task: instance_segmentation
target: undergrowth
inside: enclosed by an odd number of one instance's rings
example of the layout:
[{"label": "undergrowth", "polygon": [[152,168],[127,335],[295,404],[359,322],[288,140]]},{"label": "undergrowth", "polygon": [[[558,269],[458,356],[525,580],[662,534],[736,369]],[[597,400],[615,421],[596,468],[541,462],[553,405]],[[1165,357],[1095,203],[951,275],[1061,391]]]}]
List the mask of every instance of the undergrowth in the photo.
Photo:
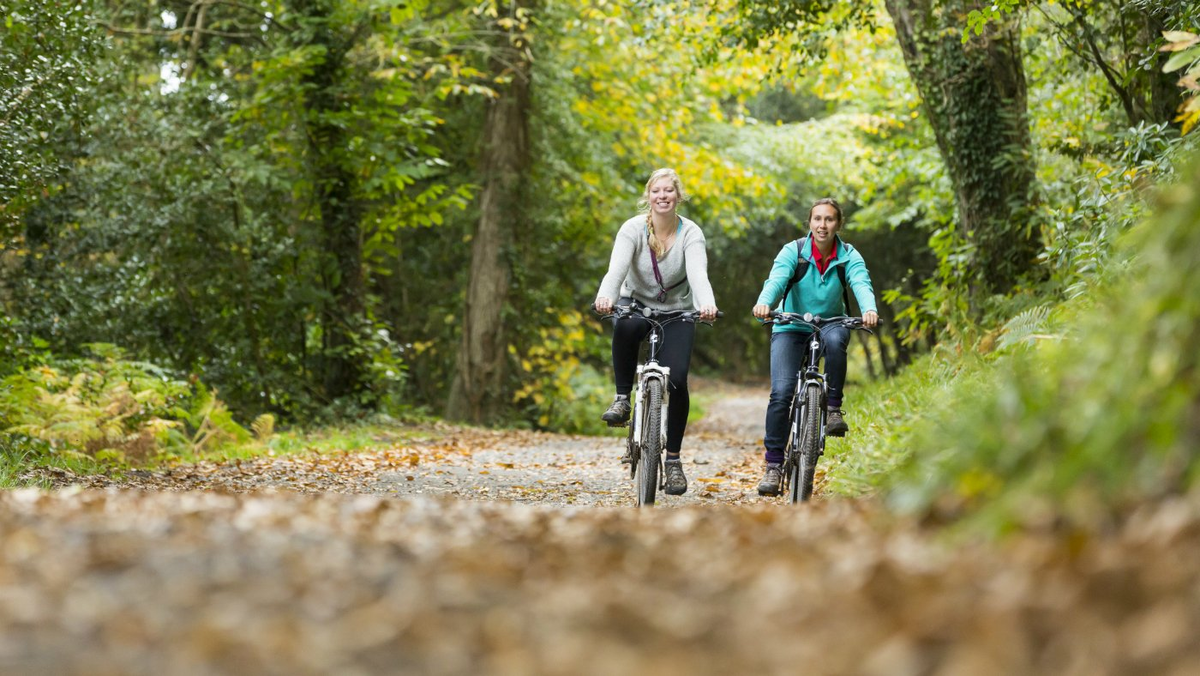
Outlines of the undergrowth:
[{"label": "undergrowth", "polygon": [[961,519],[994,533],[1032,525],[1104,527],[1139,502],[1189,490],[1195,483],[1200,434],[1200,272],[1193,262],[1200,258],[1200,171],[1193,171],[1191,180],[1169,189],[1161,198],[1157,216],[1132,229],[1121,241],[1109,280],[1099,279],[1093,291],[1047,307],[1029,308],[1011,319],[987,354],[936,352],[919,361],[898,378],[863,392],[857,418],[861,430],[849,448],[831,461],[831,491],[853,495],[878,487],[897,509],[947,519]]}]

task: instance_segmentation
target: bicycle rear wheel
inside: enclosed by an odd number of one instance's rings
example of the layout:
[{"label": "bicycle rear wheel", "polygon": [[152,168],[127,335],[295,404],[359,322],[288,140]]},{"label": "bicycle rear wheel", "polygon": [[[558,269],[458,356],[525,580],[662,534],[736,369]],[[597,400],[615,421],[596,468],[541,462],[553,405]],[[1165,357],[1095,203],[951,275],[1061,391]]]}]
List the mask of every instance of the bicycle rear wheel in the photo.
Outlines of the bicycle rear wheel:
[{"label": "bicycle rear wheel", "polygon": [[647,382],[643,401],[645,406],[639,457],[635,469],[635,485],[638,506],[654,505],[658,483],[658,474],[662,449],[662,382],[652,379]]},{"label": "bicycle rear wheel", "polygon": [[791,503],[808,501],[812,495],[817,461],[820,453],[821,395],[821,387],[815,383],[806,386],[803,396],[797,435],[799,441],[794,453],[795,461],[791,469],[792,479],[789,490],[789,499]]}]

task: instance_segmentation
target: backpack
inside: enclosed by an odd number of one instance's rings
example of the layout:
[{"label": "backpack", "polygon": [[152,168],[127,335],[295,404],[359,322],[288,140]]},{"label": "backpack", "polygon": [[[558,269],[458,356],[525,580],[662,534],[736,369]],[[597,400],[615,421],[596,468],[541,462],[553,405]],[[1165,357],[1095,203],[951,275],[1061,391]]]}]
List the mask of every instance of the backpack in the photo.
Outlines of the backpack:
[{"label": "backpack", "polygon": [[[792,276],[788,282],[778,307],[782,308],[795,284],[803,278],[812,264],[801,255],[801,244],[804,238],[796,239],[797,251],[797,264]],[[845,310],[849,315],[851,307],[849,289],[844,265],[836,265],[835,267],[843,288],[843,299]]]}]

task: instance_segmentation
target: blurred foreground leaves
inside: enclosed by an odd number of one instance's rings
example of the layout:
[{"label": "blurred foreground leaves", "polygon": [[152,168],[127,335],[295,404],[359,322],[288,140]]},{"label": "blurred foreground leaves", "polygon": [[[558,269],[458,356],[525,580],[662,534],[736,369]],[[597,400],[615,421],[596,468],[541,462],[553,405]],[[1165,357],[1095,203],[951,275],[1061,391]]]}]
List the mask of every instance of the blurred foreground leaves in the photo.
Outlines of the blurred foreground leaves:
[{"label": "blurred foreground leaves", "polygon": [[1200,657],[1192,628],[1200,616],[1200,503],[1178,499],[1139,511],[1111,538],[1028,536],[997,546],[943,547],[936,537],[862,504],[829,500],[804,511],[771,506],[642,510],[557,508],[507,503],[284,493],[246,494],[19,490],[0,495],[0,663],[8,673],[500,673],[783,673],[814,664],[821,673],[914,674],[1058,674],[1195,673]]}]

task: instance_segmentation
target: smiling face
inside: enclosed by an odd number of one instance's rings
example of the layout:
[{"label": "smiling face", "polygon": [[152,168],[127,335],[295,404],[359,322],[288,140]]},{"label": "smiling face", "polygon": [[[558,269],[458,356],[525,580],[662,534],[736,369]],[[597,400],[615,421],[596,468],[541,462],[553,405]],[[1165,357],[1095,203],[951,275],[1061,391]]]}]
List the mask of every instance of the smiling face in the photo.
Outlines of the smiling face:
[{"label": "smiling face", "polygon": [[648,187],[646,197],[652,211],[658,214],[669,215],[674,212],[680,198],[673,176],[663,176],[653,181]]},{"label": "smiling face", "polygon": [[822,251],[826,251],[833,244],[836,234],[840,228],[840,215],[836,207],[831,204],[826,203],[814,206],[810,212],[809,225],[813,240]]}]

